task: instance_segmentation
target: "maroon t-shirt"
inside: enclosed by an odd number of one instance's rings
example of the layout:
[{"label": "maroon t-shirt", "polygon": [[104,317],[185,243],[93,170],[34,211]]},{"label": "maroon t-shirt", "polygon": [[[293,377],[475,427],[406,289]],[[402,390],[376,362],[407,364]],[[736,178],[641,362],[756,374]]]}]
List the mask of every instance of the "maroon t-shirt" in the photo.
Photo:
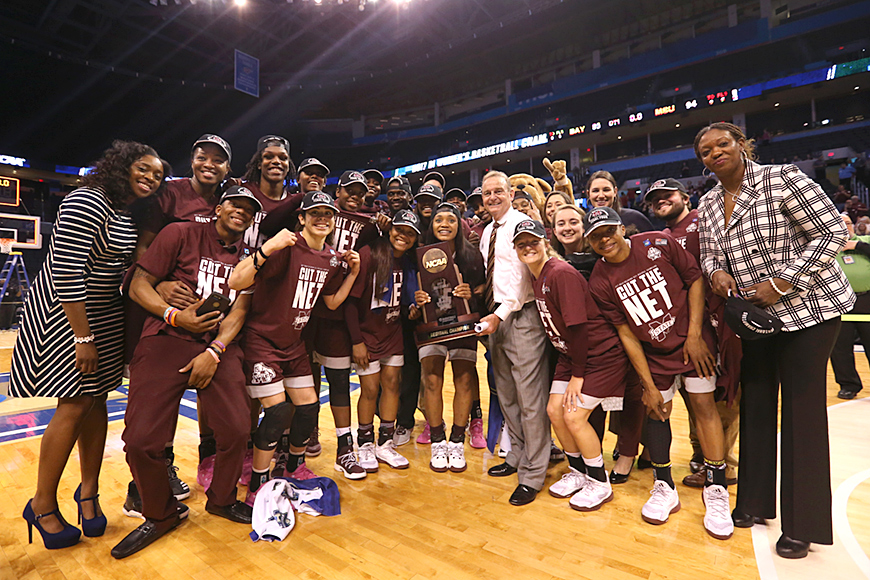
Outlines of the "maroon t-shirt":
[{"label": "maroon t-shirt", "polygon": [[699,231],[698,214],[697,210],[691,210],[685,218],[678,223],[672,228],[667,228],[663,231],[669,234],[679,242],[700,264],[700,254]]},{"label": "maroon t-shirt", "polygon": [[267,238],[260,230],[260,224],[269,213],[282,204],[287,197],[286,192],[280,200],[275,200],[265,195],[260,189],[257,183],[246,182],[242,185],[250,190],[262,205],[263,209],[256,214],[250,227],[246,230],[244,240],[246,244],[253,248],[259,248]]},{"label": "maroon t-shirt", "polygon": [[549,340],[560,353],[570,356],[570,345],[565,342],[568,332],[568,327],[583,324],[587,324],[588,340],[588,356],[590,360],[600,356],[615,348],[622,353],[621,342],[614,328],[604,318],[589,291],[587,282],[581,274],[566,262],[558,259],[549,259],[544,266],[540,277],[533,282],[536,304]]},{"label": "maroon t-shirt", "polygon": [[219,202],[219,197],[216,195],[207,200],[197,193],[192,186],[190,177],[167,182],[161,192],[157,195],[144,225],[144,229],[154,232],[160,232],[168,223],[179,222],[188,222],[209,223],[215,219],[215,208]]},{"label": "maroon t-shirt", "polygon": [[321,250],[311,249],[300,234],[294,245],[275,252],[263,263],[255,278],[256,282],[251,309],[246,322],[246,332],[258,334],[283,352],[296,349],[304,353],[304,345],[301,336],[319,296],[334,294],[341,286],[342,278],[339,274],[343,262],[340,255],[327,245]]},{"label": "maroon t-shirt", "polygon": [[403,341],[400,317],[402,287],[404,275],[401,259],[393,258],[391,275],[386,288],[375,289],[376,264],[372,260],[370,247],[366,246],[360,250],[360,271],[349,296],[358,299],[359,322],[363,341],[370,353],[372,359],[376,360],[388,356],[400,354],[403,352]]},{"label": "maroon t-shirt", "polygon": [[627,324],[642,344],[652,374],[679,374],[694,368],[691,362],[687,365],[682,362],[682,347],[688,334],[689,321],[688,289],[701,275],[697,262],[674,238],[662,232],[645,232],[630,237],[631,249],[628,258],[620,263],[610,263],[602,259],[595,264],[589,283],[591,292],[603,315],[613,325]]},{"label": "maroon t-shirt", "polygon": [[[241,241],[231,246],[225,246],[219,236],[214,222],[206,223],[186,222],[169,224],[161,230],[140,260],[136,265],[161,280],[180,281],[195,291],[200,298],[206,298],[214,292],[219,292],[234,302],[237,293],[228,286],[227,282],[237,263],[253,251]],[[216,332],[194,334],[182,328],[169,326],[160,317],[150,316],[145,321],[141,337],[148,337],[163,333],[187,340],[207,343],[214,339]]]},{"label": "maroon t-shirt", "polygon": [[[340,210],[335,218],[335,228],[333,234],[333,245],[340,258],[348,250],[359,250],[363,245],[367,245],[371,240],[376,238],[380,235],[379,228],[371,220],[373,216]],[[343,321],[345,316],[343,304],[334,311],[327,308],[324,304],[320,303],[315,307],[314,317]],[[346,263],[342,262],[343,277],[348,273]]]}]

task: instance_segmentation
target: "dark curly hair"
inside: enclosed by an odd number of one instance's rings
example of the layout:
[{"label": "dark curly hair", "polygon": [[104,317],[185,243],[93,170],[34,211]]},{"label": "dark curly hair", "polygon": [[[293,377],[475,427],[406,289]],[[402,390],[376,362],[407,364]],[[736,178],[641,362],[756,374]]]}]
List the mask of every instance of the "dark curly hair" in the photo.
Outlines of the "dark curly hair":
[{"label": "dark curly hair", "polygon": [[694,151],[697,159],[703,163],[700,152],[700,141],[705,134],[711,130],[721,130],[730,134],[740,146],[746,159],[756,161],[755,143],[755,139],[747,138],[742,129],[738,126],[734,124],[726,122],[715,122],[699,130],[694,140]]},{"label": "dark curly hair", "polygon": [[[115,140],[110,148],[105,151],[100,159],[96,161],[94,170],[83,178],[82,183],[83,187],[98,188],[103,190],[113,209],[123,209],[135,195],[130,185],[130,168],[138,160],[148,155],[160,158],[157,152],[150,146],[134,141]],[[165,170],[168,165],[161,159]]]},{"label": "dark curly hair", "polygon": [[[246,171],[242,179],[247,182],[252,183],[259,184],[261,177],[261,166],[263,150],[258,150],[255,153],[246,165]],[[288,182],[295,181],[297,178],[297,169],[292,159],[288,159],[289,164],[289,168],[286,180]]]}]

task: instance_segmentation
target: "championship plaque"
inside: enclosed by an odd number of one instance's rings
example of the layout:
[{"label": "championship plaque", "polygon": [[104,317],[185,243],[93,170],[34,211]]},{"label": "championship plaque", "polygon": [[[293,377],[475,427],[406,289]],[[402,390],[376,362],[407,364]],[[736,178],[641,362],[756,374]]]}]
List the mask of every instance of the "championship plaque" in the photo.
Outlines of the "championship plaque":
[{"label": "championship plaque", "polygon": [[415,339],[418,346],[438,343],[469,336],[476,336],[473,325],[480,320],[479,314],[471,312],[467,300],[452,296],[453,289],[462,282],[462,277],[454,262],[447,241],[417,248],[418,265],[418,278],[419,288],[430,295],[432,301],[422,306],[423,322],[418,325],[415,332]]}]

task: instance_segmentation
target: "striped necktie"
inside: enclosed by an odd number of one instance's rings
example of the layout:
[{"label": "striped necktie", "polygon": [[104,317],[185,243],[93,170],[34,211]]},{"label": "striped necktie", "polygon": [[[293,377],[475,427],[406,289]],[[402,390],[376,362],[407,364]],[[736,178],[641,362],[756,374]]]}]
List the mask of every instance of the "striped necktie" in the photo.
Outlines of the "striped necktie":
[{"label": "striped necktie", "polygon": [[486,268],[486,294],[485,292],[486,305],[490,313],[494,312],[495,307],[493,281],[494,276],[495,256],[495,249],[497,234],[497,229],[501,226],[497,221],[493,221],[493,227],[489,242]]}]

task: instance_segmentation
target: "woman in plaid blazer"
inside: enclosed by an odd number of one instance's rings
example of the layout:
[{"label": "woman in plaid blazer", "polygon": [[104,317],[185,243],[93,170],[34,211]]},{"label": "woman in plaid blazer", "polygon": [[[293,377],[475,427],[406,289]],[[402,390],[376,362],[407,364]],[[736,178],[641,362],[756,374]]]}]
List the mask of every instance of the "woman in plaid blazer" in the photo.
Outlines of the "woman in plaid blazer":
[{"label": "woman in plaid blazer", "polygon": [[835,258],[848,236],[838,212],[822,189],[792,165],[760,165],[754,162],[753,143],[732,123],[715,123],[699,131],[694,144],[696,155],[720,182],[699,201],[699,218],[702,267],[717,294],[737,293],[781,319],[785,326],[780,334],[743,343],[740,451],[737,503],[732,515],[736,527],[748,527],[776,515],[777,398],[782,389],[781,452],[781,487],[782,535],[776,545],[778,555],[789,559],[806,557],[810,543],[832,544],[831,493],[826,403],[826,366],[840,326],[840,315],[851,310],[856,297]]}]

